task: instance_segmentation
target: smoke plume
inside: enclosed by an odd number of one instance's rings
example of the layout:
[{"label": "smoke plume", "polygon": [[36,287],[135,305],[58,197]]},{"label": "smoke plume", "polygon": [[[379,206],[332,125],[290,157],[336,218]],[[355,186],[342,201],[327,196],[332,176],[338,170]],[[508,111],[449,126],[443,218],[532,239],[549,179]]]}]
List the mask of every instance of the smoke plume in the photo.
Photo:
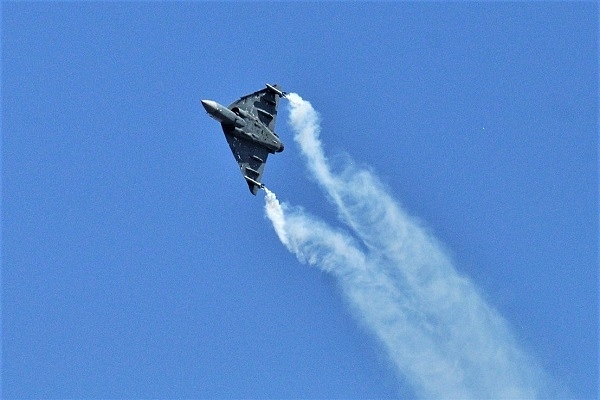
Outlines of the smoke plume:
[{"label": "smoke plume", "polygon": [[342,227],[336,228],[296,207],[280,203],[274,193],[266,190],[266,213],[283,245],[301,261],[317,267],[335,276],[355,313],[383,346],[396,369],[412,386],[416,394],[422,398],[532,399],[541,396],[542,374],[535,364],[518,346],[505,321],[482,297],[472,282],[458,273],[436,240],[413,218],[407,214],[371,171],[350,166],[334,171],[321,145],[319,116],[309,103],[295,93],[287,95],[290,102],[290,123],[308,168],[337,210]]}]

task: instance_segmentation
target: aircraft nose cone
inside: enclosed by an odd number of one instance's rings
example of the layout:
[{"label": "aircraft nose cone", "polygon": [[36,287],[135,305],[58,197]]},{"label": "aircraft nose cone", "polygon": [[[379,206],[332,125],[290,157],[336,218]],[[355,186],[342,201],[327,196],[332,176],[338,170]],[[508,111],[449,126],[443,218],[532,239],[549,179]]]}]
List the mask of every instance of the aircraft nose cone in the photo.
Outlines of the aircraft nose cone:
[{"label": "aircraft nose cone", "polygon": [[215,101],[209,100],[201,100],[201,102],[206,111],[210,114],[214,114],[217,108],[217,104]]}]

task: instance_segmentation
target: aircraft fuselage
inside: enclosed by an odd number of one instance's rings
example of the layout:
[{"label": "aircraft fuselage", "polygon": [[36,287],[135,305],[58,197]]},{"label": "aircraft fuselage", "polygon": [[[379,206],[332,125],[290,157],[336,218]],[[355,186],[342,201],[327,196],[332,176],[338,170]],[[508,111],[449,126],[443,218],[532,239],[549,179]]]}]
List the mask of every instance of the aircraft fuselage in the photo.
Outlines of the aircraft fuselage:
[{"label": "aircraft fuselage", "polygon": [[224,131],[244,140],[248,140],[263,146],[268,149],[270,153],[281,152],[284,148],[283,144],[275,133],[271,131],[268,127],[251,114],[239,108],[230,109],[212,100],[202,100],[201,103],[210,116],[221,123]]}]

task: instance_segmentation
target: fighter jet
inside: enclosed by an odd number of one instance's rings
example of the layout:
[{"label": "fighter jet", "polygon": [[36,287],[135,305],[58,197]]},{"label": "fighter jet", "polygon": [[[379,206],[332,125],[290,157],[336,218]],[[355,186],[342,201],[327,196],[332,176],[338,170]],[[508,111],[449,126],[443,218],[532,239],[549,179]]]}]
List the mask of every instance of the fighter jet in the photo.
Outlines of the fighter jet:
[{"label": "fighter jet", "polygon": [[210,116],[220,122],[227,141],[229,145],[252,194],[256,194],[265,185],[261,183],[261,178],[268,155],[283,151],[284,145],[274,131],[277,112],[278,101],[280,97],[286,97],[286,93],[281,90],[278,85],[272,85],[266,84],[266,88],[244,96],[226,107],[212,100],[201,100],[202,105]]}]

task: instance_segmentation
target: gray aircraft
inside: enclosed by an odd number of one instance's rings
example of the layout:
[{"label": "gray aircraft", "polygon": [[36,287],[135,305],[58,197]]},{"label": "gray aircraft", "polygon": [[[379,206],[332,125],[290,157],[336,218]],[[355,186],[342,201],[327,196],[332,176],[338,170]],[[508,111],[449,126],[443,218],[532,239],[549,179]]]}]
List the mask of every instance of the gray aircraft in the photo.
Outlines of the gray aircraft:
[{"label": "gray aircraft", "polygon": [[286,97],[286,93],[281,90],[278,85],[272,85],[266,84],[266,88],[242,97],[227,107],[211,100],[201,100],[202,105],[210,116],[220,122],[226,138],[252,194],[256,194],[265,185],[261,183],[261,177],[269,153],[283,152],[284,146],[274,130],[277,112],[278,101],[280,97]]}]

